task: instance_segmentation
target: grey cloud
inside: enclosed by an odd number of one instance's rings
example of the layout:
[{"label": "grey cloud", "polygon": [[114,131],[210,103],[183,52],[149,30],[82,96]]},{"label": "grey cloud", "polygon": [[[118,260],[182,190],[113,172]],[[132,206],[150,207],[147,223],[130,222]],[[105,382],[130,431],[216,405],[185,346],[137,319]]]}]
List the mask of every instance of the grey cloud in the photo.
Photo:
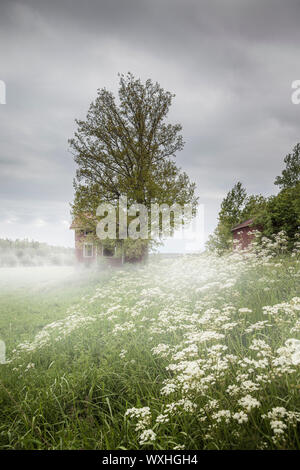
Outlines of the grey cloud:
[{"label": "grey cloud", "polygon": [[238,179],[242,180],[250,192],[269,194],[276,191],[272,181],[282,168],[284,157],[299,139],[300,106],[291,105],[291,82],[300,77],[298,44],[300,39],[299,17],[300,5],[298,0],[279,1],[237,0],[220,1],[178,0],[143,0],[33,1],[0,2],[0,78],[7,83],[7,105],[0,106],[0,216],[4,217],[3,207],[9,205],[9,216],[13,217],[14,210],[20,220],[29,220],[30,208],[34,207],[32,219],[48,217],[52,224],[56,207],[61,217],[69,218],[68,203],[72,198],[72,180],[76,171],[66,141],[74,132],[74,118],[83,118],[98,89],[104,86],[117,92],[117,73],[131,71],[143,79],[152,78],[177,95],[169,118],[183,123],[186,147],[177,157],[178,164],[196,181],[200,200],[206,207],[207,232],[214,228],[218,208],[223,196]]}]

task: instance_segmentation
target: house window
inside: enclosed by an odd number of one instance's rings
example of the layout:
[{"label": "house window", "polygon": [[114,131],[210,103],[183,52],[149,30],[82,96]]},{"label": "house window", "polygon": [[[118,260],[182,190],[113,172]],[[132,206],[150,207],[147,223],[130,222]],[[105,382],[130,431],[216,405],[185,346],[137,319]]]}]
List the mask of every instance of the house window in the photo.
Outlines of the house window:
[{"label": "house window", "polygon": [[83,249],[83,255],[86,259],[87,258],[93,257],[93,244],[89,243],[85,243]]},{"label": "house window", "polygon": [[80,233],[81,235],[86,237],[87,236],[93,233],[93,231],[91,230],[80,230]]}]

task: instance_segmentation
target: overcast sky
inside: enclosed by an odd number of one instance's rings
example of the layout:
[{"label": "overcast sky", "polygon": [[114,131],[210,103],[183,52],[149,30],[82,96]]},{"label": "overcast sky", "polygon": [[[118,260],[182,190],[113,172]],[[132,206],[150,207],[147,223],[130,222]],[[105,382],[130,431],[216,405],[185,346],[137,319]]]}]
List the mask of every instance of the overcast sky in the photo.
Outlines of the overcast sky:
[{"label": "overcast sky", "polygon": [[73,235],[68,229],[70,220],[69,205],[73,197],[72,181],[75,174],[75,166],[66,141],[74,135],[74,118],[84,118],[90,103],[96,96],[97,89],[104,87],[116,92],[118,84],[118,73],[132,72],[143,80],[150,78],[176,94],[170,117],[171,121],[182,122],[185,148],[177,157],[177,162],[196,183],[200,202],[205,205],[205,229],[208,234],[214,229],[221,200],[236,181],[241,180],[249,193],[271,194],[278,190],[272,183],[283,167],[283,158],[299,140],[300,107],[291,103],[291,83],[300,77],[300,0],[222,0],[218,1],[184,0],[98,0],[0,1],[0,79],[6,82],[7,104],[0,106],[0,237],[22,238],[27,237],[59,245],[73,245]]}]

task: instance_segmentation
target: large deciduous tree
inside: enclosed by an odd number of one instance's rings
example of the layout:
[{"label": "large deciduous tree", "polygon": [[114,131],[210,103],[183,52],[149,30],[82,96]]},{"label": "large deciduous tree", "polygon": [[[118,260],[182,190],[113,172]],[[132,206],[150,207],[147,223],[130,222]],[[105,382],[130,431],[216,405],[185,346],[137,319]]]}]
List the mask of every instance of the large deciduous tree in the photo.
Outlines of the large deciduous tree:
[{"label": "large deciduous tree", "polygon": [[300,143],[297,143],[293,149],[292,153],[288,154],[284,159],[285,164],[285,168],[282,172],[281,176],[277,176],[275,180],[275,185],[279,185],[280,189],[285,189],[290,188],[296,185],[300,180]]},{"label": "large deciduous tree", "polygon": [[233,187],[227,194],[223,200],[221,204],[221,208],[219,214],[219,222],[228,225],[230,228],[239,221],[245,201],[247,196],[246,191],[243,186],[241,182],[237,182]]},{"label": "large deciduous tree", "polygon": [[[74,181],[75,195],[72,212],[84,219],[86,214],[95,214],[97,206],[104,201],[116,204],[120,195],[126,195],[129,203],[143,203],[150,211],[151,203],[166,204],[191,204],[195,209],[197,202],[195,195],[195,184],[191,183],[187,174],[177,167],[174,161],[177,152],[183,149],[184,144],[181,132],[182,128],[180,124],[170,124],[167,119],[174,95],[149,79],[144,83],[129,73],[120,77],[118,99],[107,88],[99,89],[95,101],[91,103],[85,120],[76,120],[77,128],[74,138],[69,140],[77,167],[76,177]],[[91,218],[87,216],[87,222],[91,223]]]},{"label": "large deciduous tree", "polygon": [[213,235],[210,236],[207,246],[211,249],[215,249],[221,253],[230,248],[232,239],[231,232],[232,227],[240,221],[247,196],[246,191],[241,182],[237,182],[222,201],[220,211],[218,217],[218,224]]}]

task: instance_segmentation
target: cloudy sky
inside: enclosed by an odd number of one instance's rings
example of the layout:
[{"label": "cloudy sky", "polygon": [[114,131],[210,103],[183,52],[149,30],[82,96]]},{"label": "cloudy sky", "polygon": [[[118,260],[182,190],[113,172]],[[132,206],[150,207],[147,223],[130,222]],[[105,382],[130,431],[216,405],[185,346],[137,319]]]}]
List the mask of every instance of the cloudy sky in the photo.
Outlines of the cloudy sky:
[{"label": "cloudy sky", "polygon": [[149,77],[177,95],[169,119],[183,123],[185,148],[177,157],[178,163],[196,183],[200,202],[205,205],[205,229],[208,234],[214,229],[221,200],[236,181],[241,180],[249,193],[270,194],[276,192],[273,179],[281,172],[284,157],[300,139],[300,107],[291,103],[291,83],[300,77],[299,47],[300,43],[300,0],[206,0],[98,0],[0,1],[0,79],[6,83],[6,105],[0,104],[0,237],[22,238],[26,237],[55,244],[73,246],[73,235],[68,229],[70,220],[69,205],[73,197],[72,181],[75,173],[75,167],[67,142],[74,132],[74,119],[85,117],[90,102],[95,98],[97,89],[104,87],[116,92],[118,84],[117,74],[129,71],[144,80]]}]

